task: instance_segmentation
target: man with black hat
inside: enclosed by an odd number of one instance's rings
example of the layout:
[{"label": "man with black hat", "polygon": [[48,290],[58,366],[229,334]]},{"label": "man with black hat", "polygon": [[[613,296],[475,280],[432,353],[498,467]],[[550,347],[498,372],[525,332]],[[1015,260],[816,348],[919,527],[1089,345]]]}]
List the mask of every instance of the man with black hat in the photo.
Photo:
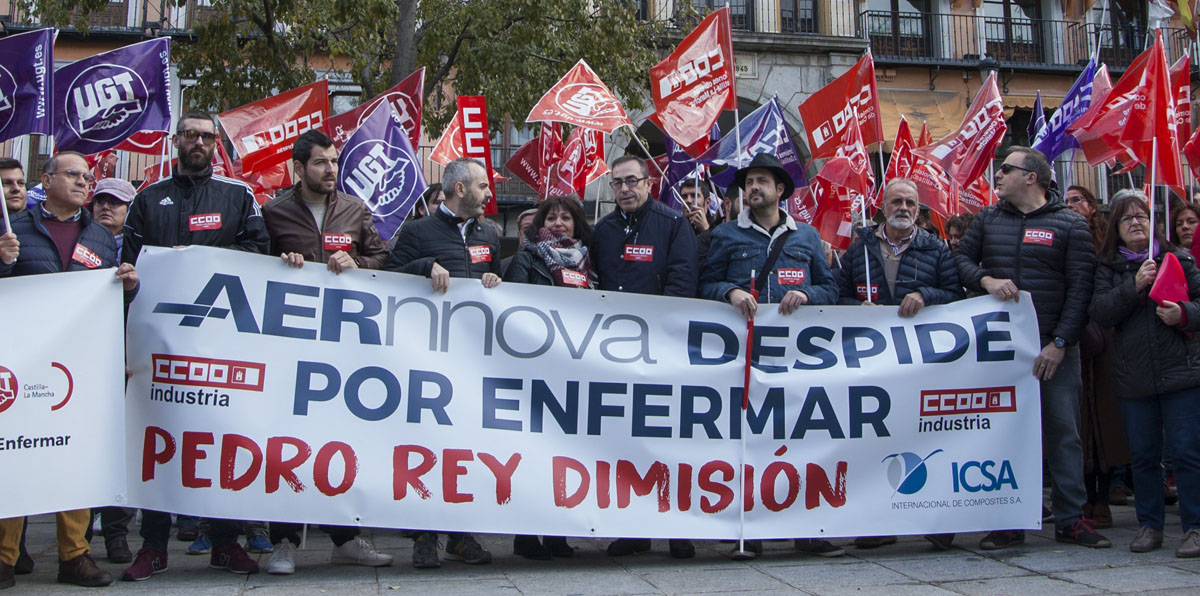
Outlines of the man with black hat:
[{"label": "man with black hat", "polygon": [[[748,319],[753,319],[759,304],[779,304],[779,311],[786,315],[807,304],[834,304],[838,296],[837,284],[825,259],[820,237],[816,230],[807,224],[795,222],[780,206],[780,200],[794,192],[794,182],[777,157],[761,152],[745,167],[736,171],[734,187],[742,189],[744,205],[734,225],[721,225],[713,230],[709,252],[700,277],[700,295],[704,298],[729,302]],[[828,558],[845,552],[825,539],[795,539],[795,550]],[[735,559],[752,559],[763,553],[761,540],[746,540],[744,550],[735,549],[732,555]],[[754,286],[759,292],[757,301],[750,292],[752,274]]]},{"label": "man with black hat", "polygon": [[[695,297],[698,270],[695,233],[684,215],[650,198],[649,172],[646,161],[632,154],[616,159],[611,166],[613,191],[618,208],[596,223],[591,253],[600,290],[671,296]],[[606,550],[610,556],[621,556],[648,551],[651,547],[651,540],[646,538],[621,538],[609,544]],[[696,549],[690,540],[674,539],[669,541],[669,554],[675,558],[693,558]]]}]

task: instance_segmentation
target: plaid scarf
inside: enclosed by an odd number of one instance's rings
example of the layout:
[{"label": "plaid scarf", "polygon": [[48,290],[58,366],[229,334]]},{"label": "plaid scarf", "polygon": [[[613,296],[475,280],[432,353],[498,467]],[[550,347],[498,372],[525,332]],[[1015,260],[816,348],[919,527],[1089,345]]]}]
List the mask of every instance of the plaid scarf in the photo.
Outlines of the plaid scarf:
[{"label": "plaid scarf", "polygon": [[534,241],[527,244],[528,248],[544,261],[551,272],[555,285],[578,286],[564,281],[562,270],[566,269],[582,274],[586,277],[588,288],[595,288],[595,279],[591,270],[587,247],[577,239],[566,237],[557,237],[544,227],[538,230]]}]

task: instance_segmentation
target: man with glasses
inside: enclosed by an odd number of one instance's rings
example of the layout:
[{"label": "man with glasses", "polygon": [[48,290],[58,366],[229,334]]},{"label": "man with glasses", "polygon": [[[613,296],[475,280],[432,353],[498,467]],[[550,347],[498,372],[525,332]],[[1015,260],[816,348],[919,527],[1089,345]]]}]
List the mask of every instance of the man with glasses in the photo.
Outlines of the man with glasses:
[{"label": "man with glasses", "polygon": [[[116,267],[118,263],[116,247],[110,232],[91,217],[84,207],[94,179],[82,154],[68,151],[57,154],[46,163],[41,179],[47,195],[44,201],[12,218],[13,231],[0,237],[0,278]],[[61,512],[56,513],[59,565],[57,581],[83,586],[96,587],[110,585],[114,578],[91,560],[87,536],[91,521],[90,509]],[[0,519],[0,589],[13,586],[24,518]],[[123,284],[127,304],[137,292],[137,275],[132,264],[120,264],[116,276]]]},{"label": "man with glasses", "polygon": [[[612,165],[612,187],[618,208],[601,219],[595,226],[592,252],[593,266],[598,278],[598,288],[603,290],[686,297],[695,297],[698,278],[696,237],[686,216],[649,198],[649,173],[646,162],[639,157],[627,155],[617,159]],[[621,556],[650,550],[651,539],[621,538],[610,544],[606,550],[610,556]],[[669,540],[669,551],[673,558],[691,558],[696,554],[691,540]]]},{"label": "man with glasses", "polygon": [[[968,290],[989,293],[1001,300],[1018,301],[1020,290],[1029,292],[1035,309],[1043,348],[1035,360],[1032,374],[1041,382],[1042,438],[1050,478],[1056,541],[1097,548],[1111,547],[1111,542],[1095,531],[1090,521],[1083,518],[1082,508],[1086,500],[1080,432],[1081,366],[1078,342],[1087,322],[1095,262],[1093,240],[1086,221],[1054,194],[1049,194],[1052,171],[1043,153],[1024,147],[1012,147],[995,175],[994,189],[1001,202],[983,209],[971,224],[955,255],[961,281]],[[997,530],[989,533],[980,543],[981,550],[997,550],[1025,542],[1023,530]]]},{"label": "man with glasses", "polygon": [[[249,186],[237,180],[214,175],[211,164],[215,145],[219,140],[212,117],[209,113],[193,111],[184,114],[178,122],[173,140],[179,161],[171,177],[155,183],[136,195],[126,217],[122,256],[124,262],[135,263],[142,246],[182,247],[192,245],[214,246],[265,254],[269,247],[269,239],[259,207]],[[140,533],[144,542],[132,565],[125,570],[120,579],[127,581],[140,581],[167,570],[167,545],[171,524],[170,513],[144,510]],[[213,519],[210,523],[208,536],[211,541],[210,567],[242,574],[258,572],[258,565],[237,542],[238,524],[234,521]]]},{"label": "man with glasses", "polygon": [[240,181],[212,174],[211,164],[215,146],[219,139],[212,116],[205,112],[192,111],[185,114],[179,120],[172,140],[177,152],[178,162],[171,177],[153,184],[138,194],[130,207],[125,226],[126,232],[121,253],[123,262],[135,263],[142,246],[180,247],[194,245],[213,246],[266,254],[269,247],[269,239],[259,207],[249,186]]}]

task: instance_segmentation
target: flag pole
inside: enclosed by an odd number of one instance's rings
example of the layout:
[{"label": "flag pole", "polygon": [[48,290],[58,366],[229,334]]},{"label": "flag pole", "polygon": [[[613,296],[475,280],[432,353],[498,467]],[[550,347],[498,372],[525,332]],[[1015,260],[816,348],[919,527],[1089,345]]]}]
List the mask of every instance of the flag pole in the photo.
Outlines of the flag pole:
[{"label": "flag pole", "polygon": [[[1155,187],[1154,182],[1156,173],[1158,148],[1157,137],[1152,140],[1152,156],[1150,172],[1149,187],[1150,192],[1148,199],[1150,214],[1150,227],[1149,234],[1150,238],[1149,245],[1150,246],[1148,258],[1153,260],[1154,254],[1155,226],[1155,211],[1154,207]],[[1169,215],[1169,206],[1166,207]],[[1169,227],[1169,216],[1167,224]],[[1170,236],[1168,229],[1168,237]]]},{"label": "flag pole", "polygon": [[[863,245],[866,288],[865,294],[867,302],[873,303],[871,292],[870,255],[867,242],[865,239]],[[863,226],[867,226],[866,196],[864,195],[861,201],[861,215],[863,219]],[[914,226],[915,224],[915,216],[914,218]],[[886,234],[886,229],[884,233]]]},{"label": "flag pole", "polygon": [[[745,481],[744,477],[746,464],[746,421],[748,408],[754,340],[754,321],[752,317],[747,319],[747,329],[746,354],[744,368],[742,414],[740,424],[740,461],[738,480],[739,535],[738,546],[738,551],[745,551],[745,505],[744,501]],[[755,286],[756,272],[751,269],[750,276],[750,294],[757,303],[759,293]]]},{"label": "flag pole", "polygon": [[[648,157],[647,161],[653,164],[655,168],[659,173],[661,178],[662,184],[666,184],[666,178],[665,171],[657,163],[648,149],[642,142],[635,129],[632,136],[642,150]],[[683,200],[677,189],[672,185],[670,188],[676,199],[683,205]]]},{"label": "flag pole", "polygon": [[3,188],[0,184],[0,211],[2,211],[4,226],[4,233],[8,233],[12,231],[9,212],[7,206],[5,193]]}]

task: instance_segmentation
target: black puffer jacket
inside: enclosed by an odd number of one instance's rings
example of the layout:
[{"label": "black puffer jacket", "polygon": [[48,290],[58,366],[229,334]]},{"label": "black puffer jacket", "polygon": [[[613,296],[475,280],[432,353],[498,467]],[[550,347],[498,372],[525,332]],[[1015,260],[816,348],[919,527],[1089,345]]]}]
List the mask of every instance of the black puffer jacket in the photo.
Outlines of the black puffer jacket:
[{"label": "black puffer jacket", "polygon": [[841,259],[842,267],[838,272],[840,298],[838,304],[860,304],[866,297],[866,262],[863,245],[870,254],[871,285],[876,287],[877,296],[871,302],[886,305],[899,305],[907,294],[919,291],[926,305],[944,304],[965,298],[955,263],[947,246],[929,232],[918,228],[916,236],[901,257],[894,292],[889,291],[879,240],[876,235],[879,225],[859,228],[856,239]]},{"label": "black puffer jacket", "polygon": [[197,245],[229,248],[266,255],[269,247],[269,238],[259,207],[249,186],[238,180],[212,175],[211,168],[199,174],[174,173],[171,177],[151,185],[135,196],[127,215],[121,257],[123,262],[135,263],[142,246],[186,246]]},{"label": "black puffer jacket", "polygon": [[[607,215],[596,224],[591,254],[594,270],[598,278],[598,288],[602,290],[685,297],[696,297],[699,272],[695,234],[689,221],[680,213],[653,199],[648,199],[645,204],[628,216],[618,209]],[[651,261],[625,260],[625,246],[653,246]]]},{"label": "black puffer jacket", "polygon": [[[1148,298],[1149,288],[1139,292],[1135,289],[1135,276],[1142,262],[1130,261],[1119,255],[1111,262],[1101,263],[1096,270],[1094,295],[1089,310],[1092,319],[1100,325],[1113,328],[1114,393],[1121,398],[1141,398],[1200,386],[1200,337],[1191,333],[1200,330],[1200,273],[1192,256],[1182,250],[1174,253],[1179,260],[1187,280],[1190,301],[1181,303],[1186,319],[1183,328],[1167,326],[1156,314],[1156,303]],[[1161,266],[1163,255],[1154,260]]]},{"label": "black puffer jacket", "polygon": [[549,286],[554,286],[553,276],[544,260],[536,255],[530,250],[522,247],[512,258],[503,275],[503,281],[507,282]]},{"label": "black puffer jacket", "polygon": [[1026,215],[1006,201],[984,208],[974,220],[954,255],[962,284],[970,291],[984,292],[980,282],[984,276],[1013,281],[1019,290],[1031,292],[1037,317],[1043,346],[1059,336],[1072,346],[1077,342],[1087,321],[1087,310],[1091,298],[1095,261],[1092,236],[1086,220],[1066,206],[1061,199],[1054,197],[1041,207]]},{"label": "black puffer jacket", "polygon": [[452,278],[481,278],[484,273],[491,272],[500,275],[501,271],[499,237],[490,226],[475,220],[468,225],[465,241],[457,226],[458,218],[452,216],[440,208],[431,215],[409,223],[401,229],[385,266],[386,270],[430,277],[435,262],[445,268]]},{"label": "black puffer jacket", "polygon": [[[20,251],[17,260],[11,265],[0,264],[0,278],[63,272],[62,265],[57,246],[43,224],[42,206],[36,205],[12,217],[11,223],[20,243]],[[66,271],[85,271],[93,269],[116,267],[119,263],[112,233],[106,228],[93,220],[90,213],[85,208],[80,214],[82,229],[76,244],[76,252],[70,261]],[[125,292],[125,303],[131,301],[137,292],[136,286],[133,290]]]}]

